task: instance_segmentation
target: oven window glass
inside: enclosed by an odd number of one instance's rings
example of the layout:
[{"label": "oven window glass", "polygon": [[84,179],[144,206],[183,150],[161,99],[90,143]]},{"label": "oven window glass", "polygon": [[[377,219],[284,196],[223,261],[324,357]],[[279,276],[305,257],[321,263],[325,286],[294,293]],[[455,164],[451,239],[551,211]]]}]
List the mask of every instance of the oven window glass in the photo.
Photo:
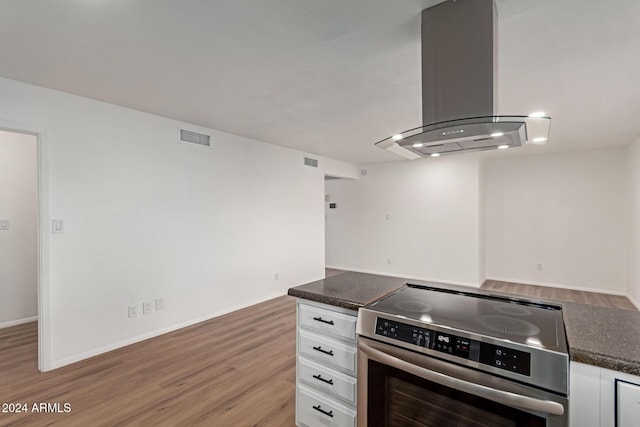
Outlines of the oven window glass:
[{"label": "oven window glass", "polygon": [[370,426],[400,426],[467,427],[530,427],[545,426],[546,422],[544,418],[479,397],[431,382],[394,368],[369,360],[368,373],[368,420]]}]

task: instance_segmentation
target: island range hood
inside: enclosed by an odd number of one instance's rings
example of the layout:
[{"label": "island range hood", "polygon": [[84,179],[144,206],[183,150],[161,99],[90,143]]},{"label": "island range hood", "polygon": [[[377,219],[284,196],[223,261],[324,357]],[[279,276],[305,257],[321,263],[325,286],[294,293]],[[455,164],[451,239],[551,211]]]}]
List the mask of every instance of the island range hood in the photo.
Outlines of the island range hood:
[{"label": "island range hood", "polygon": [[453,153],[518,147],[526,143],[543,144],[547,142],[550,120],[544,113],[530,116],[496,116],[497,13],[494,0],[449,0],[422,11],[422,104],[423,125],[396,134],[376,143],[375,145],[409,159]]}]

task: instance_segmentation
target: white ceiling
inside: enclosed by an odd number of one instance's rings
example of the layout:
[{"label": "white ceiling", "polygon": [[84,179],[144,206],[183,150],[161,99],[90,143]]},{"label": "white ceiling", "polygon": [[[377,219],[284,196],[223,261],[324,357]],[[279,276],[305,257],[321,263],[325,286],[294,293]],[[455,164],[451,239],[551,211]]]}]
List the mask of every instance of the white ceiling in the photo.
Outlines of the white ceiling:
[{"label": "white ceiling", "polygon": [[[420,38],[420,11],[440,1],[430,0],[3,0],[0,9],[0,75],[5,77],[88,97],[179,120],[350,162],[363,163],[398,159],[393,155],[373,146],[373,142],[417,125],[421,120]],[[548,146],[528,146],[522,152],[543,152],[628,144],[640,136],[640,0],[497,0],[499,20],[498,113],[524,114],[541,109],[553,117]]]}]

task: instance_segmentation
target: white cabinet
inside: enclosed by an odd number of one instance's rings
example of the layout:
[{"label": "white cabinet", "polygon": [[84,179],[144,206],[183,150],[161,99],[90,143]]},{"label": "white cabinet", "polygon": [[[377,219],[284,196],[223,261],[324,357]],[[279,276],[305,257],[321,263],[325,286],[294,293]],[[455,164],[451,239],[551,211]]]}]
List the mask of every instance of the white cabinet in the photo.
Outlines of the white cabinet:
[{"label": "white cabinet", "polygon": [[570,394],[569,403],[570,411],[569,415],[570,427],[635,427],[640,425],[640,377],[580,363],[570,362]]},{"label": "white cabinet", "polygon": [[585,364],[570,362],[569,417],[569,422],[572,427],[600,427],[600,368]]},{"label": "white cabinet", "polygon": [[317,360],[321,363],[340,371],[355,375],[356,371],[356,362],[357,352],[355,346],[348,344],[344,344],[339,341],[325,336],[309,333],[301,329],[298,332],[298,349],[299,355],[309,358]]},{"label": "white cabinet", "polygon": [[355,404],[356,390],[356,380],[354,377],[337,372],[327,367],[301,357],[298,362],[298,378],[301,383],[305,383],[329,395],[333,395],[349,402]]},{"label": "white cabinet", "polygon": [[345,314],[305,304],[299,304],[298,308],[299,324],[305,328],[338,338],[342,338],[351,341],[356,340],[356,316],[349,314]]},{"label": "white cabinet", "polygon": [[347,427],[355,427],[356,423],[356,414],[354,409],[341,405],[338,401],[334,400],[303,385],[297,386],[296,403],[296,414],[298,426]]},{"label": "white cabinet", "polygon": [[616,405],[617,427],[636,427],[640,422],[640,385],[618,380],[616,383]]},{"label": "white cabinet", "polygon": [[297,311],[296,410],[296,425],[303,427],[329,426],[342,427],[356,427],[356,370],[357,352],[355,327],[357,312],[332,306],[305,300],[298,300]]}]

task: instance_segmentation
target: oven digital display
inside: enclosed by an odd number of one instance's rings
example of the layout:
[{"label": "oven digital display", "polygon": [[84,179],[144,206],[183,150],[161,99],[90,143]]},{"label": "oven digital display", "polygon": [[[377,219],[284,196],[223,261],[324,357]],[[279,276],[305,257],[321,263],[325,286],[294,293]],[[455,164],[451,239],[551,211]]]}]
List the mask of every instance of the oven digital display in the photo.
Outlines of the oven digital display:
[{"label": "oven digital display", "polygon": [[445,353],[450,354],[467,359],[471,359],[470,354],[472,340],[438,332],[436,335],[435,341],[433,349]]}]

